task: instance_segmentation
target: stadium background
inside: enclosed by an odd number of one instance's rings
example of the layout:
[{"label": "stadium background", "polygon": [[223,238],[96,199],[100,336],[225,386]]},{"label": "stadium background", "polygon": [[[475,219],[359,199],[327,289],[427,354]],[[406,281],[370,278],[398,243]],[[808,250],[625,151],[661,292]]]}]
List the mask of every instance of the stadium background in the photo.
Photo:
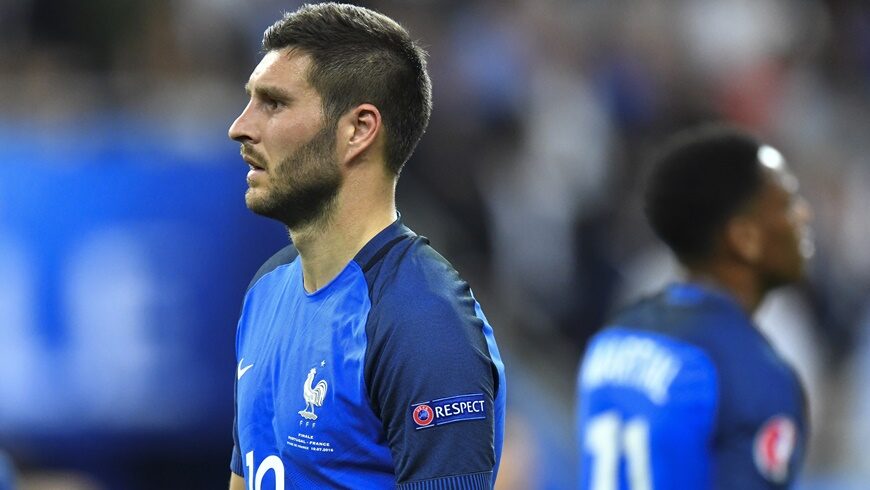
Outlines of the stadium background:
[{"label": "stadium background", "polygon": [[[510,417],[499,488],[572,489],[577,451],[572,439],[575,366],[585,341],[610,310],[672,278],[675,267],[644,225],[637,194],[642,155],[667,133],[697,122],[721,118],[749,127],[777,145],[790,160],[814,209],[817,250],[808,283],[776,294],[758,315],[764,328],[805,379],[811,398],[813,437],[800,489],[858,489],[870,483],[870,464],[865,449],[870,432],[870,182],[870,7],[859,1],[762,0],[604,1],[582,0],[384,0],[364,3],[400,20],[428,47],[436,102],[431,126],[401,178],[398,198],[405,221],[431,241],[469,280],[494,326],[508,367]],[[246,102],[242,86],[258,60],[260,34],[293,0],[2,0],[0,10],[0,444],[23,489],[171,489],[226,488],[231,439],[234,328],[244,288],[259,264],[286,241],[281,225],[248,214],[242,199],[246,169],[225,130]]]}]

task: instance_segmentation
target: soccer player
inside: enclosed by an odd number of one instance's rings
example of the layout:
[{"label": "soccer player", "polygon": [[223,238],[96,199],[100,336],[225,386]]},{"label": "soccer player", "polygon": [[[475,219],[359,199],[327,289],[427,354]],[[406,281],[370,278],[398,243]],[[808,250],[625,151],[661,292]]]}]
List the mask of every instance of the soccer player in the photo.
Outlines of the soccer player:
[{"label": "soccer player", "polygon": [[810,209],[797,194],[797,182],[779,151],[739,130],[725,126],[708,126],[679,134],[667,144],[653,164],[645,196],[645,212],[654,231],[667,244],[687,271],[688,278],[626,308],[589,342],[578,376],[578,430],[580,449],[580,488],[593,490],[788,489],[800,465],[807,435],[805,399],[799,379],[759,331],[751,316],[770,289],[799,280],[811,248],[807,230]]},{"label": "soccer player", "polygon": [[502,444],[505,396],[504,370],[492,330],[468,286],[426,240],[401,224],[394,199],[398,175],[425,129],[431,112],[431,87],[423,51],[395,21],[371,10],[348,5],[328,3],[304,6],[280,19],[264,32],[263,57],[246,84],[250,101],[229,129],[229,137],[240,143],[243,160],[248,164],[246,203],[251,211],[284,223],[293,243],[266,261],[247,289],[237,330],[234,444],[230,489],[393,488],[411,489],[492,488],[497,472]]}]

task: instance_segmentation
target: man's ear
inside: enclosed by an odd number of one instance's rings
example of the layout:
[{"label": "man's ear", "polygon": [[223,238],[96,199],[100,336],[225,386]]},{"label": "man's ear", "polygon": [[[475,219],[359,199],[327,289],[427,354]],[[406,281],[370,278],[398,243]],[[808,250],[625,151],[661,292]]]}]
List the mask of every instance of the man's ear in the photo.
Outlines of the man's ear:
[{"label": "man's ear", "polygon": [[725,243],[728,250],[742,261],[751,264],[757,263],[761,259],[763,248],[763,234],[759,223],[755,220],[747,216],[738,216],[730,219],[725,226]]},{"label": "man's ear", "polygon": [[379,137],[383,131],[382,119],[379,111],[375,105],[365,103],[357,106],[341,117],[339,124],[339,157],[344,164],[355,160],[369,149],[374,147],[378,142]]}]

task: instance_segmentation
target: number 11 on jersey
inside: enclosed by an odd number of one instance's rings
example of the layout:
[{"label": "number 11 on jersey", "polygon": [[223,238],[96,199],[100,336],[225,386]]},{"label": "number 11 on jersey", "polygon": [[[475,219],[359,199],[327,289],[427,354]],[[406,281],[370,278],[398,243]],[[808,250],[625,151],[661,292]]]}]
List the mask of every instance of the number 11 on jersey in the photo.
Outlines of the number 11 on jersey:
[{"label": "number 11 on jersey", "polygon": [[620,462],[624,460],[627,467],[628,490],[653,490],[650,467],[649,446],[649,424],[644,417],[635,417],[625,421],[617,411],[607,411],[596,416],[588,422],[584,443],[584,450],[590,454],[592,459],[589,490],[619,490],[619,472]]}]

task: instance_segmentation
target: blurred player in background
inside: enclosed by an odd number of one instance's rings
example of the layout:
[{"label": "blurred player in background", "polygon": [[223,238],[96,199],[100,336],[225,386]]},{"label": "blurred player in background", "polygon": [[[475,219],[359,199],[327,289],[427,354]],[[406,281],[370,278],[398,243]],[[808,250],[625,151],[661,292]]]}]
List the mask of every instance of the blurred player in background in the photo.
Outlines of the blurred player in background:
[{"label": "blurred player in background", "polygon": [[658,294],[627,307],[590,341],[578,374],[578,430],[580,449],[580,488],[594,490],[777,489],[790,487],[800,466],[807,437],[807,408],[800,380],[759,331],[750,317],[771,289],[799,280],[812,246],[808,236],[809,208],[797,194],[797,182],[779,151],[732,127],[709,126],[678,134],[665,147],[653,164],[645,196],[645,211],[653,229],[688,271],[687,281],[670,285]]},{"label": "blurred player in background", "polygon": [[265,54],[247,83],[250,102],[228,131],[248,165],[246,204],[252,211],[285,223],[293,243],[266,262],[248,287],[237,331],[236,410],[230,488],[251,490],[297,488],[490,488],[495,481],[502,444],[505,394],[504,371],[491,329],[469,288],[447,261],[399,220],[395,204],[395,188],[399,173],[427,126],[431,109],[431,88],[424,53],[401,26],[385,16],[364,8],[331,3],[303,6],[266,30],[263,43]]}]

